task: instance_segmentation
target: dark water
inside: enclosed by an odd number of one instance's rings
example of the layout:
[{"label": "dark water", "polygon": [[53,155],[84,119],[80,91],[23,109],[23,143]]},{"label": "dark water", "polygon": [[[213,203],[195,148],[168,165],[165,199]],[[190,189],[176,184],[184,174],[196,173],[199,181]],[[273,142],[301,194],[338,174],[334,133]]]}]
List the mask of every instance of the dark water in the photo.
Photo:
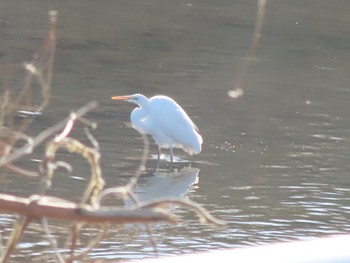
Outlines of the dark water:
[{"label": "dark water", "polygon": [[[188,164],[179,164],[180,173],[154,175],[150,172],[140,180],[135,189],[142,199],[169,195],[184,196],[201,204],[214,215],[229,222],[228,227],[218,228],[199,224],[195,216],[182,210],[175,210],[185,220],[179,225],[157,224],[153,229],[161,256],[220,248],[245,246],[350,232],[350,113],[350,50],[350,1],[267,1],[257,58],[244,70],[251,45],[257,9],[256,1],[160,1],[156,0],[138,4],[128,1],[109,1],[101,3],[97,1],[34,1],[24,4],[18,1],[3,1],[0,5],[1,58],[5,61],[28,59],[39,44],[47,23],[47,10],[53,8],[59,11],[57,56],[55,66],[52,102],[42,118],[38,118],[33,129],[38,130],[48,127],[68,114],[70,109],[75,109],[92,100],[98,100],[100,107],[88,116],[100,125],[94,134],[100,143],[104,176],[109,186],[120,185],[126,182],[126,175],[132,175],[139,163],[143,143],[138,133],[126,126],[132,106],[109,100],[112,95],[139,93],[147,95],[164,94],[172,97],[184,107],[199,128],[204,140],[202,154],[191,157],[178,150],[175,155],[181,160],[192,162],[191,168],[180,169]],[[145,230],[141,225],[110,228],[108,237],[91,254],[91,258],[116,259],[134,259],[154,255]],[[71,158],[74,168],[73,176],[62,173],[55,181],[52,193],[77,201],[88,179],[89,169],[83,160],[62,154],[62,158]],[[39,252],[51,253],[46,241],[36,239],[37,231],[33,226],[18,249],[18,259],[28,256],[37,260]],[[32,193],[35,183],[21,179],[5,180],[2,189],[7,192]],[[227,96],[228,90],[234,89],[239,81],[245,95],[235,100]],[[2,236],[6,236],[13,225],[10,217],[2,217]],[[150,169],[156,165],[153,155],[147,164]],[[155,145],[151,144],[151,155],[156,153]],[[160,166],[168,167],[167,161],[161,161]],[[57,235],[65,236],[66,232],[58,230]]]}]

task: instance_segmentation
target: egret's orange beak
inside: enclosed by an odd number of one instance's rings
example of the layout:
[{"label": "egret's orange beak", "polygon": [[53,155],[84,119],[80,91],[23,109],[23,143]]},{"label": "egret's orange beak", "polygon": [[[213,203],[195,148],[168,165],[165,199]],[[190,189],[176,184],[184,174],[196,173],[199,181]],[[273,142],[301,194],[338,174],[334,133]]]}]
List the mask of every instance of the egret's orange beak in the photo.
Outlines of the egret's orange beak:
[{"label": "egret's orange beak", "polygon": [[127,95],[123,96],[114,96],[110,98],[113,100],[130,100],[131,98],[131,96]]}]

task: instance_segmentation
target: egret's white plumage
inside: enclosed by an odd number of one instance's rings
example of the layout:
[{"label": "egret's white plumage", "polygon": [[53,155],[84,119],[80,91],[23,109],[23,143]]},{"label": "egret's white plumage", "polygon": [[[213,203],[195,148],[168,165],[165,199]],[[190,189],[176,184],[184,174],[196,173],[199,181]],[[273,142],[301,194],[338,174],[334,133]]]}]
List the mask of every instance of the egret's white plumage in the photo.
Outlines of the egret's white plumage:
[{"label": "egret's white plumage", "polygon": [[190,154],[198,154],[201,150],[201,146],[203,142],[201,135],[199,134],[196,126],[183,109],[171,98],[166,96],[160,95],[155,96],[149,99],[141,94],[133,94],[135,95],[121,96],[115,96],[111,98],[114,100],[124,100],[135,103],[139,106],[133,110],[130,117],[132,126],[142,134],[150,134],[158,145],[159,149],[159,153],[161,148],[170,148],[171,160],[173,159],[172,148],[181,148]]}]

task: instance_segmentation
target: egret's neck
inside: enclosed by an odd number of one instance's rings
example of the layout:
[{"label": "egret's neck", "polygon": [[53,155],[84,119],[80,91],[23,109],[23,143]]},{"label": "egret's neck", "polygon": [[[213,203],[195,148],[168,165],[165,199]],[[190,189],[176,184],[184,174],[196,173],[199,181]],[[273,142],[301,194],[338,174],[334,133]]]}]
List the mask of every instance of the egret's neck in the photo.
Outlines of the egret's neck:
[{"label": "egret's neck", "polygon": [[135,117],[134,118],[140,119],[140,120],[146,117],[149,111],[150,107],[149,100],[145,97],[140,97],[137,102],[138,107],[133,110],[131,115]]},{"label": "egret's neck", "polygon": [[147,115],[149,110],[149,107],[140,107],[140,106],[136,108],[132,111],[130,118],[131,118],[131,122],[139,122],[143,120]]},{"label": "egret's neck", "polygon": [[150,108],[149,102],[147,98],[144,99],[146,100],[139,99],[137,103],[138,105],[138,107],[133,110],[130,117],[131,122],[134,128],[138,130],[142,133],[147,133],[148,128],[147,126],[147,122],[144,121],[147,116],[149,112]]}]

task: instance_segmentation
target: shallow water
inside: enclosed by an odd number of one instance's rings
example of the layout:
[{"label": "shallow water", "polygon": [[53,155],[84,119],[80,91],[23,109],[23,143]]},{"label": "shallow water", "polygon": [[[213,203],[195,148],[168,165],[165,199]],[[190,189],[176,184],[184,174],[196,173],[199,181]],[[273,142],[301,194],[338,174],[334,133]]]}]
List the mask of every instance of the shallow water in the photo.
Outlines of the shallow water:
[{"label": "shallow water", "polygon": [[[237,247],[350,232],[350,201],[350,153],[350,109],[349,66],[350,21],[348,0],[335,3],[328,1],[267,1],[265,16],[257,59],[243,72],[250,49],[256,14],[256,1],[154,1],[136,4],[126,1],[105,3],[80,1],[69,2],[33,1],[24,5],[16,1],[5,1],[1,3],[0,29],[4,36],[0,49],[2,61],[27,60],[40,43],[47,22],[46,11],[52,8],[59,10],[58,37],[52,101],[44,116],[37,116],[32,133],[52,125],[75,109],[92,100],[98,100],[100,107],[87,116],[99,123],[94,134],[100,143],[104,176],[109,186],[122,185],[139,165],[143,142],[139,134],[127,125],[132,105],[109,100],[110,96],[137,93],[148,95],[165,94],[174,98],[188,113],[199,128],[204,140],[202,153],[192,157],[179,150],[175,154],[180,161],[174,174],[164,174],[169,165],[165,159],[160,162],[162,174],[154,174],[156,147],[152,142],[146,171],[134,190],[142,200],[165,195],[183,196],[201,204],[214,215],[230,223],[221,229],[199,224],[196,216],[179,209],[174,211],[184,219],[180,225],[157,224],[153,228],[160,255],[174,255],[180,253],[231,247]],[[155,255],[143,226],[111,227],[108,237],[90,255],[92,259],[134,259]],[[54,182],[53,194],[77,201],[88,179],[89,169],[84,160],[61,153],[60,158],[71,160],[74,170],[70,176],[63,171]],[[17,259],[38,258],[41,251],[51,254],[48,244],[36,238],[37,230],[32,227],[19,247]],[[21,178],[3,178],[2,191],[25,195],[31,193],[37,184]],[[245,94],[237,99],[228,98],[227,91],[235,88],[238,81]],[[1,220],[3,237],[12,229],[11,217],[3,216]],[[65,238],[66,232],[57,230],[57,235]]]}]

